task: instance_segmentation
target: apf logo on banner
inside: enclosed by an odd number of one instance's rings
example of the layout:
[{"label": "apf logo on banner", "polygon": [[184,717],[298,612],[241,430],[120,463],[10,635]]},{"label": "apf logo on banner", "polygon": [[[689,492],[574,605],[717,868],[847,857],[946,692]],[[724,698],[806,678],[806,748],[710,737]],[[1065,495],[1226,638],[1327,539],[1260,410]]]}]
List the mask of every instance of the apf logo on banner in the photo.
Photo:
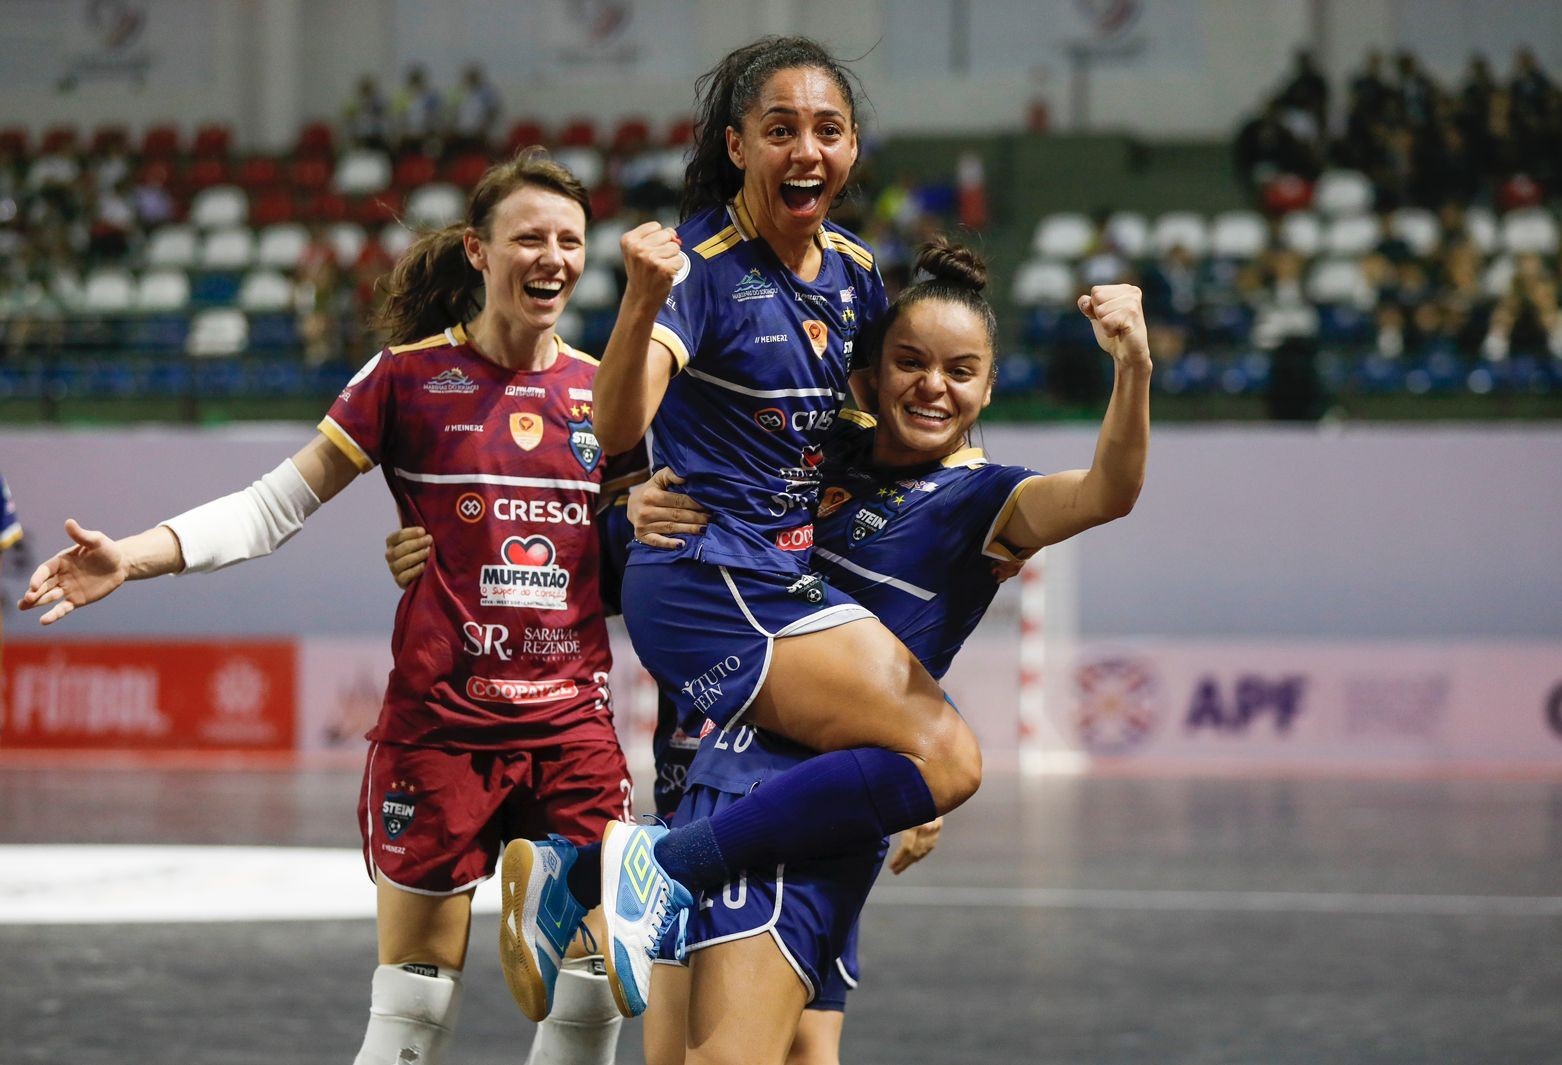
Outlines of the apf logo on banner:
[{"label": "apf logo on banner", "polygon": [[1081,744],[1092,753],[1108,755],[1123,754],[1142,745],[1155,728],[1160,716],[1160,683],[1151,661],[1138,656],[1110,655],[1081,663],[1075,670],[1075,683],[1079,699],[1075,725]]}]

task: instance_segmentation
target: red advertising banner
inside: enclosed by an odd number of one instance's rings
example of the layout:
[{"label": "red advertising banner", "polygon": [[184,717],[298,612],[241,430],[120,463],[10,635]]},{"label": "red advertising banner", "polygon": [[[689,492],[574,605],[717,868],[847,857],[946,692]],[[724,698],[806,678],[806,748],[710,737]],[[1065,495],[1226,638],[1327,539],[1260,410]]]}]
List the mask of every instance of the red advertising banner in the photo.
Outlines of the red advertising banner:
[{"label": "red advertising banner", "polygon": [[292,751],[295,743],[296,655],[292,640],[184,641],[117,641],[7,642],[0,681],[0,749]]}]

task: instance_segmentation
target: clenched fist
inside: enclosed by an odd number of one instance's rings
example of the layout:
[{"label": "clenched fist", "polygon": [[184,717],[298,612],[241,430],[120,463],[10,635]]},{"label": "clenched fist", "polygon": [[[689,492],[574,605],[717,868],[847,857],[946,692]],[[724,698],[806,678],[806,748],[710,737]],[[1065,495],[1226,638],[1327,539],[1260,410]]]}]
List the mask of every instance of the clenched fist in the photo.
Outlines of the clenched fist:
[{"label": "clenched fist", "polygon": [[676,231],[657,222],[647,222],[625,233],[620,241],[627,275],[626,293],[660,303],[670,292],[677,276],[686,263]]},{"label": "clenched fist", "polygon": [[1140,289],[1131,284],[1093,286],[1088,294],[1079,297],[1078,307],[1091,322],[1097,343],[1120,364],[1150,364],[1150,351]]}]

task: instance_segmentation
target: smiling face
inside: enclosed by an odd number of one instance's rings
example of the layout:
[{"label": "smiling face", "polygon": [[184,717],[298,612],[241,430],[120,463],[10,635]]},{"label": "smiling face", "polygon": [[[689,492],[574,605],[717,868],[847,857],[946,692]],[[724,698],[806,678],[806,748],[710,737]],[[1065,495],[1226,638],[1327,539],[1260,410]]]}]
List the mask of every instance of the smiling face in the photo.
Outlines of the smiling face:
[{"label": "smiling face", "polygon": [[768,78],[753,106],[743,117],[742,130],[727,129],[728,153],[734,165],[744,172],[743,198],[761,234],[774,243],[793,244],[809,240],[822,224],[832,203],[845,185],[858,153],[857,134],[850,108],[834,79],[821,68],[802,67],[779,70]]},{"label": "smiling face", "polygon": [[581,205],[564,195],[539,186],[523,185],[505,198],[491,211],[486,238],[470,228],[463,237],[468,260],[485,278],[485,312],[540,332],[553,328],[584,268],[586,217]]},{"label": "smiling face", "polygon": [[970,308],[945,300],[930,297],[907,305],[887,329],[877,366],[865,371],[866,383],[876,402],[878,426],[874,444],[874,461],[880,465],[905,466],[934,462],[960,449],[972,425],[991,398],[993,353],[984,319]]}]

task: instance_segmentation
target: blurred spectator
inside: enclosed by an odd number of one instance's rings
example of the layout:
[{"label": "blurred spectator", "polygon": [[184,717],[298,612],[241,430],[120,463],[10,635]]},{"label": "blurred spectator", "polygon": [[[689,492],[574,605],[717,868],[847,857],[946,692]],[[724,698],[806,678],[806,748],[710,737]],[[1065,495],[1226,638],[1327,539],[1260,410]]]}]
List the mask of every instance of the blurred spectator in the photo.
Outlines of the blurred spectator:
[{"label": "blurred spectator", "polygon": [[1235,149],[1238,174],[1255,194],[1271,180],[1282,175],[1296,175],[1312,181],[1322,170],[1322,160],[1316,149],[1300,139],[1284,121],[1282,109],[1278,102],[1270,101],[1259,115],[1248,122],[1238,134]]},{"label": "blurred spectator", "polygon": [[1317,153],[1322,153],[1328,122],[1328,84],[1316,66],[1311,52],[1304,49],[1296,52],[1292,77],[1276,97],[1281,109],[1281,120],[1297,139]]},{"label": "blurred spectator", "polygon": [[1511,280],[1493,308],[1487,334],[1481,345],[1481,354],[1491,361],[1503,361],[1514,350],[1537,352],[1543,350],[1555,358],[1562,359],[1562,315],[1559,315],[1557,278],[1538,255],[1528,253],[1515,257]]},{"label": "blurred spectator", "polygon": [[500,99],[480,66],[473,64],[465,69],[461,83],[453,95],[450,111],[450,149],[460,151],[487,151],[493,139],[495,127],[500,111]]},{"label": "blurred spectator", "polygon": [[1275,250],[1264,257],[1262,286],[1255,295],[1253,308],[1256,317],[1253,332],[1254,343],[1263,348],[1273,349],[1289,338],[1312,338],[1316,336],[1319,324],[1317,307],[1304,293],[1303,278],[1305,263],[1301,256],[1290,250]]},{"label": "blurred spectator", "polygon": [[143,231],[148,231],[173,219],[175,212],[174,201],[167,188],[168,166],[162,163],[144,167],[130,195],[137,222]]},{"label": "blurred spectator", "polygon": [[295,267],[295,305],[298,311],[300,336],[303,342],[306,361],[317,364],[341,357],[342,332],[340,326],[342,313],[349,309],[344,300],[343,274],[334,249],[322,225],[316,223],[309,226],[309,239]]},{"label": "blurred spectator", "polygon": [[129,180],[121,179],[116,185],[101,192],[96,196],[93,216],[88,229],[88,255],[94,259],[122,260],[129,251],[132,233],[136,224],[136,216]]},{"label": "blurred spectator", "polygon": [[444,129],[443,103],[439,94],[429,83],[425,69],[419,64],[409,68],[406,81],[395,100],[393,111],[397,150],[404,153],[421,153],[437,157],[441,152]]},{"label": "blurred spectator", "polygon": [[343,128],[346,142],[355,147],[385,150],[390,146],[390,109],[374,78],[369,76],[359,78],[355,93],[344,110]]}]

